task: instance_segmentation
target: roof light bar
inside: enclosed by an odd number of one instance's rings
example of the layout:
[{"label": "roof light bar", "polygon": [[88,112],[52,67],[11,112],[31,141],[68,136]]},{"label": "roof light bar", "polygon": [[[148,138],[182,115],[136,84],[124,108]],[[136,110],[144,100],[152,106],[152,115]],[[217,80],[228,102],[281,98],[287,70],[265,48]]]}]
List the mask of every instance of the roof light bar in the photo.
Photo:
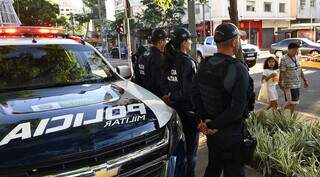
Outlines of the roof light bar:
[{"label": "roof light bar", "polygon": [[0,35],[4,36],[9,35],[46,35],[53,35],[64,34],[64,30],[63,29],[48,27],[40,27],[34,26],[36,27],[28,26],[19,26],[15,27],[9,26],[11,27],[6,26],[8,27],[0,27]]}]

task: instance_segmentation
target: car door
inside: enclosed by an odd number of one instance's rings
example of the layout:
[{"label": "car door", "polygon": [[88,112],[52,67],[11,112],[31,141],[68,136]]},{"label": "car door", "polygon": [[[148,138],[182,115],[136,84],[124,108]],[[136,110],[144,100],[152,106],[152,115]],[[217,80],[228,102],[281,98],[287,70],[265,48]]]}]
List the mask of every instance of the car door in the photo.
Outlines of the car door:
[{"label": "car door", "polygon": [[311,46],[310,48],[309,44],[305,43],[307,42],[301,41],[302,43],[300,49],[302,55],[306,55],[310,53],[310,52]]},{"label": "car door", "polygon": [[206,42],[205,40],[204,51],[205,56],[213,56],[214,52],[215,54],[216,47],[214,42],[213,37],[207,37]]}]

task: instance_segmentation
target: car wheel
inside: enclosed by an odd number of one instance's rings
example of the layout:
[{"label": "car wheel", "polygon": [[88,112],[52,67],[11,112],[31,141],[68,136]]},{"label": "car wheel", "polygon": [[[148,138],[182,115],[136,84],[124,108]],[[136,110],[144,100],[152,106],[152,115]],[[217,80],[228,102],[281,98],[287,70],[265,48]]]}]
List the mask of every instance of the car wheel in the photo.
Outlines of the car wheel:
[{"label": "car wheel", "polygon": [[319,54],[319,51],[315,50],[314,50],[309,53],[311,54]]},{"label": "car wheel", "polygon": [[276,51],[275,53],[276,57],[281,58],[283,56],[283,52],[281,51]]},{"label": "car wheel", "polygon": [[203,58],[200,52],[197,52],[197,58],[196,59],[199,64],[201,62]]}]

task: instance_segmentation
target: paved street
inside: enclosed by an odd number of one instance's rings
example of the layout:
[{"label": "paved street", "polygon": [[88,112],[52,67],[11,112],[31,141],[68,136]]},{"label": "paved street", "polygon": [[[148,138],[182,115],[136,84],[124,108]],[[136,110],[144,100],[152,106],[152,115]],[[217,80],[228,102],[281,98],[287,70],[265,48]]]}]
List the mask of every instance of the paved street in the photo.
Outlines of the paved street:
[{"label": "paved street", "polygon": [[126,59],[114,59],[108,58],[107,60],[109,61],[111,65],[115,67],[123,65],[128,65],[128,60]]}]

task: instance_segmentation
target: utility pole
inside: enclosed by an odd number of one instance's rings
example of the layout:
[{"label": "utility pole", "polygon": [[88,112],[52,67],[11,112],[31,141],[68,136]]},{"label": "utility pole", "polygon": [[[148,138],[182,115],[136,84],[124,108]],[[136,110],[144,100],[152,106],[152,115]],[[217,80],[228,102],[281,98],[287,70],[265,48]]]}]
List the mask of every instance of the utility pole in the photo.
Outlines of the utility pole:
[{"label": "utility pole", "polygon": [[131,73],[133,73],[133,67],[131,57],[132,53],[131,52],[131,36],[130,32],[131,34],[130,27],[130,21],[128,12],[128,10],[130,14],[130,7],[129,0],[124,0],[124,4],[125,10],[124,9],[125,16],[124,21],[125,19],[125,25],[126,23],[125,27],[127,28],[126,32],[127,36],[127,43],[128,57],[127,55],[128,59],[128,64],[131,69]]},{"label": "utility pole", "polygon": [[74,21],[74,14],[72,13],[70,14],[71,18],[72,32],[73,37],[75,34]]},{"label": "utility pole", "polygon": [[[229,15],[232,23],[236,25],[239,29],[239,22],[237,6],[237,0],[230,0],[230,5],[228,9],[229,11]],[[236,57],[240,59],[244,62],[244,58],[243,56],[241,44],[239,44],[239,49],[236,55]]]},{"label": "utility pole", "polygon": [[[102,16],[101,4],[101,0],[97,0],[98,2],[98,10],[99,20],[101,24],[100,27],[100,38],[102,41],[102,53],[104,53],[102,54],[107,53],[107,55],[109,54],[108,49],[108,44],[107,35],[107,31],[106,34],[104,34],[105,32],[104,28],[105,30],[107,27],[105,29],[103,25],[104,19]],[[106,36],[104,39],[104,35]],[[104,3],[106,3],[105,0]]]},{"label": "utility pole", "polygon": [[197,56],[196,50],[196,46],[197,40],[196,41],[197,36],[196,31],[195,14],[195,1],[193,0],[188,0],[188,19],[189,25],[188,25],[190,33],[191,31],[192,37],[192,46],[191,55],[195,60]]},{"label": "utility pole", "polygon": [[205,13],[205,3],[202,4],[203,18],[203,35],[205,41],[206,33],[206,26]]}]

